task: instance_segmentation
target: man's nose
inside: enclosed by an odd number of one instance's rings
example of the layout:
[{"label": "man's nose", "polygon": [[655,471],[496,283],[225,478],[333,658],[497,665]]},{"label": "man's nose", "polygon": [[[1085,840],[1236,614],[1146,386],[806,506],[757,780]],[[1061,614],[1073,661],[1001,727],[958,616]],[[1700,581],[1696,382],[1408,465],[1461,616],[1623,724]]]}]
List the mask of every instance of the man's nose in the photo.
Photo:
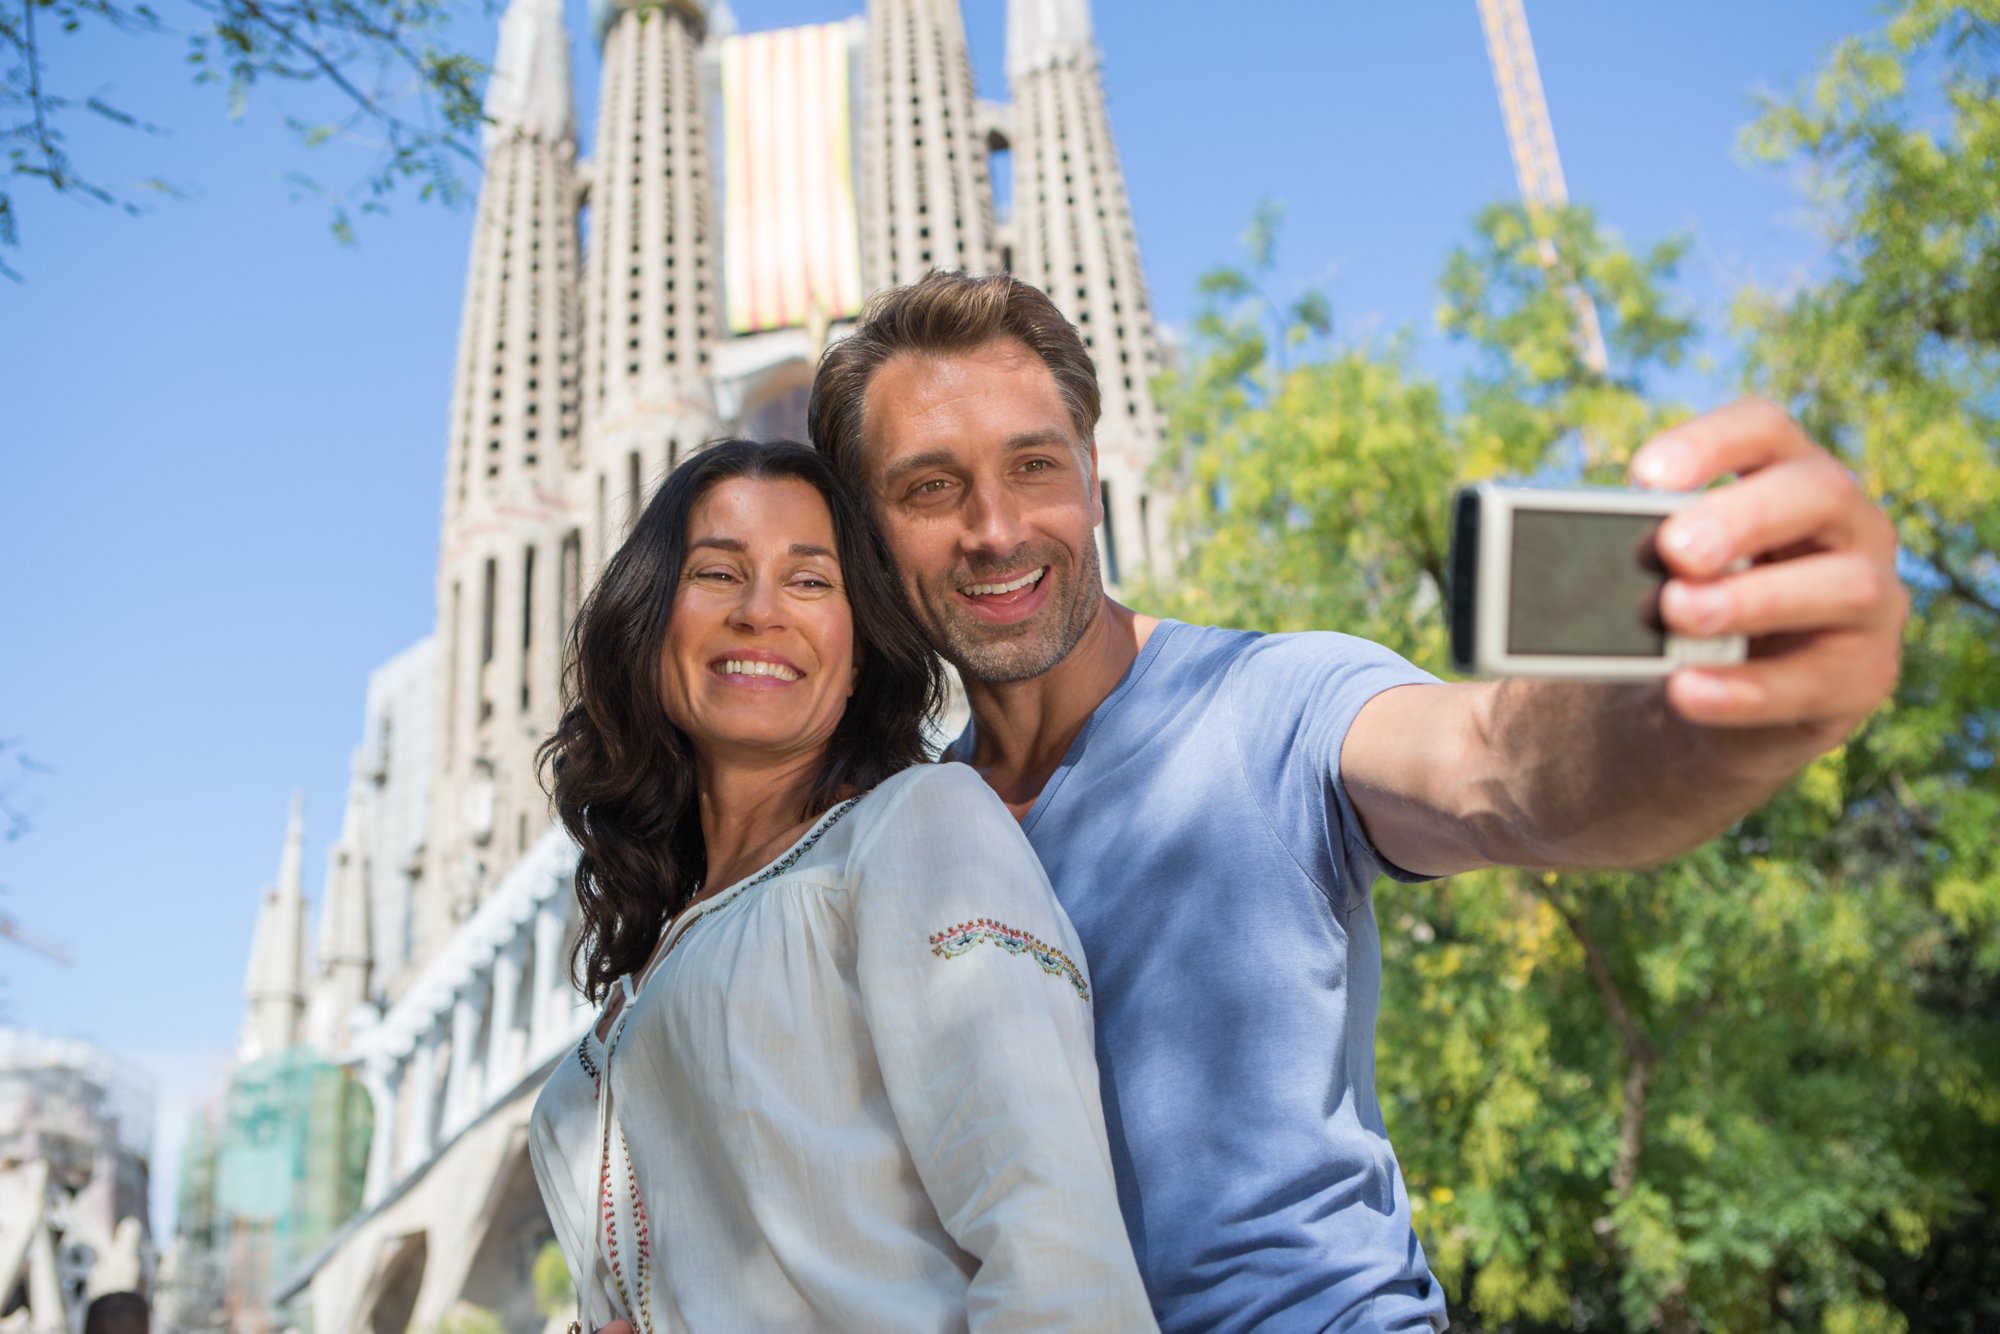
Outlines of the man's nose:
[{"label": "man's nose", "polygon": [[983,483],[972,488],[966,512],[966,528],[961,543],[967,550],[991,554],[1014,552],[1025,542],[1027,533],[1018,501],[1007,488],[997,483]]}]

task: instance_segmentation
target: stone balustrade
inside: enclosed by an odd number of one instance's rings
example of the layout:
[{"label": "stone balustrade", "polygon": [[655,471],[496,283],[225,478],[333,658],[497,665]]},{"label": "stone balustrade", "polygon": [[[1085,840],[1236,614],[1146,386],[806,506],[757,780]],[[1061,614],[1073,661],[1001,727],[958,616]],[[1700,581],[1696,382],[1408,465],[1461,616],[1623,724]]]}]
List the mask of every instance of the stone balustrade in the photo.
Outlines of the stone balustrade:
[{"label": "stone balustrade", "polygon": [[374,1104],[375,1124],[364,1190],[364,1208],[373,1207],[536,1069],[578,1040],[591,1013],[569,984],[563,951],[572,934],[576,908],[571,890],[577,850],[560,828],[551,827],[507,874],[395,1003],[378,1018],[358,1018],[346,1061],[356,1066]]}]

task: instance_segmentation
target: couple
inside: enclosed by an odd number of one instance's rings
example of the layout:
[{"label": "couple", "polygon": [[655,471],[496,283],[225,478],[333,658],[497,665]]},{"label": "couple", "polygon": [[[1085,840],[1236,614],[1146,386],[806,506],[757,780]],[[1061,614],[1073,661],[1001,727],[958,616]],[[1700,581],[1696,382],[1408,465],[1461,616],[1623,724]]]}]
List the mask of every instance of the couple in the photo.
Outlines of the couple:
[{"label": "couple", "polygon": [[[855,333],[824,355],[809,410],[817,448],[726,442],[676,469],[607,567],[575,630],[562,726],[546,747],[559,814],[581,845],[579,978],[604,1009],[537,1103],[530,1145],[587,1324],[653,1329],[1430,1329],[1445,1323],[1375,1098],[1372,1049],[1380,962],[1369,891],[1377,872],[1412,880],[1481,865],[1632,865],[1662,859],[1712,836],[1849,733],[1893,685],[1903,604],[1888,523],[1837,465],[1768,404],[1727,407],[1651,441],[1634,462],[1639,482],[1686,489],[1739,473],[1663,526],[1664,620],[1677,631],[1757,637],[1751,663],[1677,673],[1664,688],[1556,684],[1440,685],[1380,647],[1335,634],[1263,636],[1141,617],[1105,597],[1095,554],[1097,382],[1084,344],[1044,295],[1008,278],[938,274],[877,298]],[[922,729],[940,694],[932,648],[960,670],[974,718],[943,764],[924,764]]]}]

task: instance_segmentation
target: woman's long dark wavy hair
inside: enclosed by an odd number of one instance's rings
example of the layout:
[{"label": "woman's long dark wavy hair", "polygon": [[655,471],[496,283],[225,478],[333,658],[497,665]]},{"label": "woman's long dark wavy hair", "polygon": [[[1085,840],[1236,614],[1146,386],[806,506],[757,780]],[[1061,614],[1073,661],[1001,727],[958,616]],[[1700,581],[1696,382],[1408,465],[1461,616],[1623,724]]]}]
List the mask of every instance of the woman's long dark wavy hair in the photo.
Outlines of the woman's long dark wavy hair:
[{"label": "woman's long dark wavy hair", "polygon": [[883,541],[863,508],[822,455],[797,443],[726,440],[704,449],[671,472],[585,600],[565,648],[562,721],[537,756],[558,817],[583,851],[574,880],[583,923],[569,963],[572,979],[593,1003],[605,997],[618,977],[642,968],[668,919],[696,894],[707,862],[697,803],[694,747],[666,713],[659,685],[664,642],[685,559],[688,523],[694,506],[715,485],[734,478],[798,479],[817,489],[829,507],[853,628],[858,680],[798,815],[802,820],[926,758],[924,731],[944,697],[940,665],[904,599]]}]

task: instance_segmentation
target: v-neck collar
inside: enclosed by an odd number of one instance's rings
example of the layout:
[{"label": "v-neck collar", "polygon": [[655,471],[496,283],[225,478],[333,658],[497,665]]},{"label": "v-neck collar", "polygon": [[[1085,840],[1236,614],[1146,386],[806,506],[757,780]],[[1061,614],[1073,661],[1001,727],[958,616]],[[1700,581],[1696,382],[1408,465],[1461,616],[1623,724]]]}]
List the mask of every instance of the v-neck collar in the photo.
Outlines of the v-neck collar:
[{"label": "v-neck collar", "polygon": [[[863,792],[834,806],[773,861],[681,914],[663,935],[653,955],[639,971],[635,986],[630,973],[618,979],[624,996],[618,1016],[611,1021],[613,1033],[629,1016],[643,988],[696,921],[740,898],[750,888],[781,876],[793,867],[833,826],[867,795]],[[601,1008],[586,1031],[586,1039],[593,1047],[601,1049],[608,1043],[597,1031],[604,1018]]]},{"label": "v-neck collar", "polygon": [[[1020,823],[1024,834],[1031,832],[1051,803],[1072,769],[1081,761],[1089,739],[1148,670],[1170,637],[1185,626],[1181,621],[1163,618],[1159,620],[1120,680],[1091,713]],[[962,757],[968,765],[975,751],[977,718],[973,715],[944,758]]]}]

